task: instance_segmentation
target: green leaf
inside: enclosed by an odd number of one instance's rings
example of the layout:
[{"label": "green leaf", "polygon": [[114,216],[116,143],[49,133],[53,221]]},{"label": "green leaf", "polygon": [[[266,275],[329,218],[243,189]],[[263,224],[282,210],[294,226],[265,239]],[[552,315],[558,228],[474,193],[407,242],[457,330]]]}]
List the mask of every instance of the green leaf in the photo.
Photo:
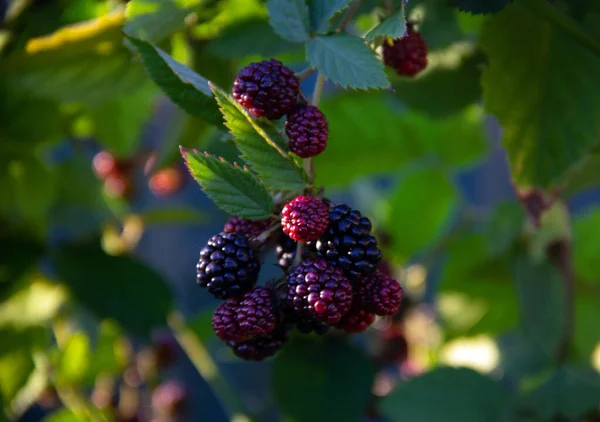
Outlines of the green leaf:
[{"label": "green leaf", "polygon": [[159,43],[167,38],[175,32],[184,28],[184,18],[195,10],[198,6],[205,2],[202,0],[132,0],[127,3],[125,14],[127,18],[125,26],[125,31],[127,34],[146,41],[154,43]]},{"label": "green leaf", "polygon": [[404,13],[404,6],[403,6],[368,32],[364,37],[368,40],[372,40],[378,36],[388,36],[392,38],[402,38],[406,31],[406,19]]},{"label": "green leaf", "polygon": [[194,151],[182,149],[182,154],[192,175],[201,186],[205,192],[218,206],[231,215],[237,215],[248,219],[259,220],[268,218],[271,214],[273,209],[273,201],[264,185],[246,169],[236,165],[232,165],[221,159]]},{"label": "green leaf", "polygon": [[63,408],[50,413],[48,416],[44,417],[43,422],[83,422],[83,417],[78,416],[69,409],[67,408]]},{"label": "green leaf", "polygon": [[89,357],[91,353],[91,348],[89,339],[85,333],[80,331],[73,334],[69,337],[65,345],[60,358],[60,362],[58,370],[58,375],[61,382],[78,385],[85,379],[89,366]]},{"label": "green leaf", "polygon": [[208,122],[218,126],[222,123],[216,104],[213,99],[207,80],[175,60],[159,48],[142,40],[126,36],[140,54],[145,67],[150,77],[165,93],[174,103],[190,114],[204,119]]},{"label": "green leaf", "polygon": [[[442,171],[432,168],[422,168],[410,172],[401,179],[399,184],[390,195],[389,199],[387,220],[392,240],[391,248],[396,256],[402,260],[408,259],[428,245],[432,244],[441,233],[448,222],[457,204],[458,194],[454,185]],[[410,200],[410,207],[406,202]],[[418,220],[419,224],[415,224]]]},{"label": "green leaf", "polygon": [[383,399],[382,408],[385,414],[393,422],[431,422],[444,421],[449,419],[464,422],[479,422],[484,421],[495,422],[516,420],[516,416],[512,398],[510,392],[502,384],[472,370],[464,368],[450,368],[440,367],[418,377],[402,383],[389,395]]},{"label": "green leaf", "polygon": [[600,283],[600,262],[597,260],[600,253],[600,245],[597,240],[600,235],[600,208],[592,208],[586,212],[583,216],[576,218],[573,224],[573,259],[575,268],[577,275],[589,282]]},{"label": "green leaf", "polygon": [[[515,2],[487,21],[481,33],[481,43],[491,62],[483,74],[484,102],[487,111],[496,116],[504,128],[503,143],[508,152],[513,178],[518,186],[539,185],[545,187],[556,185],[574,165],[578,164],[587,155],[589,148],[597,144],[600,137],[600,127],[598,123],[600,112],[600,58],[557,26]],[[528,33],[528,37],[520,37],[524,33]]]},{"label": "green leaf", "polygon": [[66,300],[66,295],[64,291],[60,286],[50,283],[44,279],[34,280],[34,281],[25,288],[19,291],[4,302],[0,308],[0,326],[11,325],[17,327],[23,327],[39,325],[43,325],[56,315]]},{"label": "green leaf", "polygon": [[428,68],[416,78],[401,78],[394,76],[392,80],[392,85],[396,94],[411,110],[420,111],[434,117],[442,117],[451,115],[465,109],[469,105],[479,101],[481,97],[481,86],[480,81],[482,64],[484,59],[480,51],[476,50],[472,44],[461,43],[428,54]]},{"label": "green leaf", "polygon": [[307,180],[306,172],[300,167],[296,163],[286,151],[287,143],[274,124],[265,119],[255,119],[229,95],[214,86],[213,91],[225,120],[225,124],[234,137],[234,142],[242,154],[242,159],[258,174],[265,185],[278,190],[297,191],[305,187]]},{"label": "green leaf", "polygon": [[555,266],[546,261],[538,263],[532,261],[526,254],[522,253],[515,258],[512,268],[513,276],[518,294],[519,306],[521,314],[522,327],[525,334],[534,339],[540,348],[548,354],[554,356],[565,328],[565,296],[564,287],[561,276]]},{"label": "green leaf", "polygon": [[266,4],[268,11],[271,25],[278,34],[285,39],[294,42],[303,42],[308,40],[310,31],[308,9],[305,0],[268,0]]},{"label": "green leaf", "polygon": [[331,19],[337,14],[349,6],[352,0],[309,0],[310,20],[312,29],[320,34],[324,34],[328,32]]},{"label": "green leaf", "polygon": [[556,371],[540,386],[524,399],[523,404],[534,411],[541,417],[549,420],[557,415],[570,419],[577,419],[592,411],[597,410],[600,394],[600,375],[593,368],[565,366]]},{"label": "green leaf", "polygon": [[[335,420],[347,422],[357,422],[363,420],[364,411],[371,398],[371,387],[375,373],[375,366],[366,356],[348,344],[338,339],[331,338],[315,340],[297,337],[275,357],[272,375],[272,384],[277,404],[288,420],[299,421],[323,422]],[[345,400],[332,400],[328,392],[334,392]]]},{"label": "green leaf", "polygon": [[308,61],[327,78],[344,88],[368,89],[373,88],[386,88],[389,84],[382,63],[377,58],[374,52],[365,45],[362,39],[348,34],[337,34],[330,36],[319,36],[308,42],[306,52]]},{"label": "green leaf", "polygon": [[569,196],[591,188],[597,187],[600,183],[600,174],[597,170],[600,166],[600,155],[595,148],[592,152],[585,156],[579,165],[573,168],[571,168],[566,177],[565,184],[562,190],[563,195]]},{"label": "green leaf", "polygon": [[578,285],[574,288],[578,293],[576,294],[574,307],[575,317],[575,324],[572,343],[575,354],[581,361],[589,362],[592,358],[594,352],[600,343],[600,332],[597,328],[598,321],[600,320],[600,293],[594,290],[587,289],[583,286]]},{"label": "green leaf", "polygon": [[88,359],[90,359],[87,376],[91,383],[101,374],[119,375],[124,370],[127,363],[127,345],[123,340],[121,330],[114,321],[104,320],[98,327],[95,349]]},{"label": "green leaf", "polygon": [[46,346],[47,338],[45,329],[38,327],[19,330],[12,327],[5,327],[0,329],[0,337],[2,340],[0,343],[0,395],[5,405],[8,405],[15,397],[21,388],[25,386],[35,367],[32,355],[33,351],[42,349]]},{"label": "green leaf", "polygon": [[122,13],[115,12],[87,22],[82,22],[65,27],[49,35],[29,40],[24,53],[12,56],[3,63],[3,69],[0,73],[1,80],[10,80],[11,88],[33,94],[37,97],[46,98],[64,102],[82,102],[88,104],[95,104],[128,94],[139,87],[140,83],[144,80],[142,67],[132,62],[132,53],[122,45],[122,30],[124,18]]},{"label": "green leaf", "polygon": [[99,318],[116,319],[128,332],[146,337],[155,326],[163,325],[172,305],[172,297],[170,289],[164,279],[148,266],[129,256],[109,256],[100,249],[99,242],[90,244],[72,245],[64,247],[55,254],[54,259],[59,280],[68,286],[75,300],[85,307]]},{"label": "green leaf", "polygon": [[495,207],[490,218],[486,223],[484,229],[484,234],[487,240],[486,245],[492,256],[498,256],[508,251],[510,248],[523,232],[526,224],[525,213],[522,204],[514,202],[505,202],[501,203]]},{"label": "green leaf", "polygon": [[414,1],[409,1],[406,7],[408,19],[419,22],[418,29],[426,43],[430,51],[446,47],[464,38],[458,22],[456,10],[449,6],[446,0],[418,0]]},{"label": "green leaf", "polygon": [[487,14],[496,13],[503,9],[506,5],[513,1],[511,0],[449,0],[449,4],[456,7],[461,11],[468,12],[474,14]]}]

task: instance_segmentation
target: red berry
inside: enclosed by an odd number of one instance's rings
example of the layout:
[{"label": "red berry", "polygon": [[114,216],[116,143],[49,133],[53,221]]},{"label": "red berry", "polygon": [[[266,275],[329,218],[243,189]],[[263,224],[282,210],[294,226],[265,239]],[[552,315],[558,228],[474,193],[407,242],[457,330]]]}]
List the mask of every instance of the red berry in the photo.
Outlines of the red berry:
[{"label": "red berry", "polygon": [[132,188],[130,179],[126,176],[118,173],[114,173],[109,175],[104,181],[104,190],[107,196],[115,198],[127,198],[131,193]]},{"label": "red berry", "polygon": [[331,266],[323,259],[306,259],[297,267],[290,272],[287,277],[288,289],[286,301],[300,316],[307,316],[329,324],[335,324],[349,311],[352,301],[352,288],[350,282],[344,275],[341,269]]},{"label": "red berry", "polygon": [[306,242],[318,239],[325,231],[329,225],[329,217],[327,205],[317,199],[303,196],[299,196],[284,206],[281,214],[282,218],[281,222],[283,232],[292,239],[297,241]]},{"label": "red berry", "polygon": [[292,71],[276,59],[271,60],[252,63],[242,69],[234,81],[233,92],[233,97],[253,115],[259,117],[264,116],[271,120],[276,120],[289,113],[295,107],[300,84]]},{"label": "red berry", "polygon": [[383,58],[384,64],[394,69],[399,76],[408,76],[413,77],[421,71],[427,66],[427,46],[420,33],[415,31],[411,25],[408,25],[407,34],[401,38],[392,40],[390,45],[386,40],[383,46]]},{"label": "red berry", "polygon": [[357,333],[365,331],[375,320],[375,315],[361,309],[357,306],[353,306],[350,310],[335,326],[335,327],[348,333]]},{"label": "red berry", "polygon": [[355,294],[357,302],[362,308],[377,315],[386,316],[394,316],[399,310],[403,296],[403,292],[399,283],[378,269],[373,275],[359,279],[355,285]]},{"label": "red berry", "polygon": [[231,298],[219,306],[215,311],[212,321],[212,327],[219,338],[224,341],[232,341],[241,342],[257,336],[262,336],[268,334],[275,328],[276,322],[276,318],[272,303],[272,295],[269,289],[258,287],[253,290],[237,298]]},{"label": "red berry", "polygon": [[325,150],[328,136],[328,125],[325,116],[317,107],[311,106],[299,106],[289,115],[285,125],[285,130],[289,140],[289,148],[291,152],[303,158],[307,158],[316,156]]},{"label": "red berry", "polygon": [[100,151],[94,156],[93,161],[93,169],[98,178],[102,180],[106,179],[110,175],[117,171],[117,161],[115,157],[110,153],[106,151]]},{"label": "red berry", "polygon": [[224,226],[224,231],[230,233],[240,233],[244,234],[249,238],[256,238],[262,233],[269,228],[272,222],[272,219],[262,220],[248,220],[238,216],[232,216],[227,221]]},{"label": "red berry", "polygon": [[183,186],[184,178],[183,172],[177,167],[172,167],[168,168],[165,168],[158,171],[151,177],[148,183],[150,189],[156,197],[168,197],[178,192],[181,188]]}]

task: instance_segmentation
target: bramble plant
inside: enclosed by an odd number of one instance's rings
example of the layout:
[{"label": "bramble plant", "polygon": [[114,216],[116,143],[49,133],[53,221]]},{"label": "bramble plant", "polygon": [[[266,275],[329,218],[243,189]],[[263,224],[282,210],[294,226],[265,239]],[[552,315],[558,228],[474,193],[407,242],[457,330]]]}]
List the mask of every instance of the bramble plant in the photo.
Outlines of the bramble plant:
[{"label": "bramble plant", "polygon": [[600,422],[600,211],[598,207],[600,180],[600,0],[140,0],[0,1],[0,247],[0,420],[60,422],[292,421],[297,422]]}]

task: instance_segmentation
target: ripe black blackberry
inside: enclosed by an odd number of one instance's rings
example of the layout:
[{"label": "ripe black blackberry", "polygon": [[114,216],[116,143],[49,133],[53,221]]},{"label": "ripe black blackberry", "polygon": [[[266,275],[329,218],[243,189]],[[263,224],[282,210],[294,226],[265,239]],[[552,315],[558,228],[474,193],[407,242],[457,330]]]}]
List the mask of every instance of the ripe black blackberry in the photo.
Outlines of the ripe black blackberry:
[{"label": "ripe black blackberry", "polygon": [[375,315],[364,310],[354,304],[349,311],[335,326],[337,328],[348,333],[357,333],[365,331],[375,320]]},{"label": "ripe black blackberry", "polygon": [[222,232],[209,239],[208,244],[200,251],[200,259],[197,265],[197,283],[204,287],[217,299],[224,299],[241,295],[250,289],[256,282],[260,267],[259,257],[255,250],[251,247],[248,239],[244,234]]},{"label": "ripe black blackberry", "polygon": [[318,199],[304,196],[298,196],[284,206],[281,212],[282,217],[281,222],[283,232],[292,239],[297,241],[304,242],[315,240],[323,234],[329,225],[329,221],[328,206]]},{"label": "ripe black blackberry", "polygon": [[271,60],[252,63],[242,69],[234,81],[233,92],[233,97],[253,115],[259,117],[264,116],[271,120],[277,120],[290,112],[295,107],[299,89],[299,82],[292,70],[283,65],[280,61],[271,58]]},{"label": "ripe black blackberry", "polygon": [[318,240],[308,243],[309,249],[317,252],[318,256],[324,258],[331,264],[342,269],[351,280],[374,273],[382,255],[381,251],[378,247],[376,238],[370,234],[372,226],[369,219],[361,215],[360,211],[351,209],[348,205],[343,204],[333,207],[329,212],[330,223],[328,228]]},{"label": "ripe black blackberry", "polygon": [[311,106],[298,106],[294,111],[290,113],[285,124],[285,130],[289,140],[289,148],[291,152],[303,158],[313,157],[324,151],[326,147],[328,135],[328,125],[325,116],[317,107]]},{"label": "ripe black blackberry", "polygon": [[407,24],[407,32],[405,36],[401,38],[392,40],[391,42],[385,41],[383,47],[383,58],[384,64],[394,69],[399,76],[408,76],[413,77],[421,71],[427,66],[427,46],[420,33],[414,30],[413,24]]},{"label": "ripe black blackberry", "polygon": [[336,324],[348,311],[352,302],[352,288],[350,282],[340,269],[329,264],[323,259],[306,259],[299,266],[295,268],[287,275],[288,291],[286,299],[287,305],[292,307],[297,314],[303,317],[309,317],[328,324]]},{"label": "ripe black blackberry", "polygon": [[364,309],[372,313],[383,316],[394,316],[399,310],[403,296],[403,292],[399,283],[388,275],[378,269],[373,275],[361,278],[354,284],[355,299],[360,305]]},{"label": "ripe black blackberry", "polygon": [[297,242],[291,239],[282,232],[277,241],[276,248],[276,254],[278,265],[284,269],[288,269],[292,264],[294,260],[297,247]]},{"label": "ripe black blackberry", "polygon": [[219,338],[224,341],[245,341],[254,337],[268,334],[275,328],[276,322],[276,318],[271,291],[263,287],[258,287],[250,291],[239,297],[229,299],[218,307],[213,315],[212,322],[213,329]]},{"label": "ripe black blackberry", "polygon": [[224,231],[230,233],[241,233],[245,235],[250,239],[258,237],[262,233],[269,228],[272,222],[272,219],[262,220],[248,220],[238,216],[231,216],[225,224],[224,227]]},{"label": "ripe black blackberry", "polygon": [[244,342],[231,341],[227,343],[232,349],[235,355],[245,360],[252,361],[261,361],[275,354],[288,340],[288,332],[286,327],[282,325],[266,335],[262,336],[254,337]]}]

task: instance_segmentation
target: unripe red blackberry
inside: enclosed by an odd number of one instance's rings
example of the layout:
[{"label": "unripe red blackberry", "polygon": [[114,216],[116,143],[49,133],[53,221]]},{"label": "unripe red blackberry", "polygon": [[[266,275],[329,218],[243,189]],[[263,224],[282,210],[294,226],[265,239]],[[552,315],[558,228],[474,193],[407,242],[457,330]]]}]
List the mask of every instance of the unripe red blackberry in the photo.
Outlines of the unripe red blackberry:
[{"label": "unripe red blackberry", "polygon": [[288,291],[286,299],[287,305],[293,307],[295,312],[301,316],[306,316],[328,324],[335,324],[349,311],[352,301],[352,288],[349,281],[340,269],[328,264],[324,259],[306,259],[287,275]]},{"label": "unripe red blackberry", "polygon": [[180,191],[184,183],[184,172],[178,167],[169,167],[160,170],[151,176],[148,185],[151,191],[156,197],[163,198],[171,196]]},{"label": "unripe red blackberry", "polygon": [[370,233],[372,227],[369,219],[362,216],[358,210],[354,210],[343,204],[331,208],[329,212],[329,226],[325,232],[318,240],[308,243],[309,249],[317,252],[318,256],[324,258],[331,264],[342,269],[351,280],[374,273],[382,255],[381,251],[377,245],[377,241]]},{"label": "unripe red blackberry", "polygon": [[303,196],[299,196],[285,205],[281,213],[282,217],[281,222],[283,232],[292,239],[296,241],[306,242],[315,240],[323,234],[329,225],[329,217],[327,205],[315,198]]},{"label": "unripe red blackberry", "polygon": [[288,333],[284,326],[280,326],[267,335],[263,336],[254,337],[244,342],[229,341],[228,344],[232,349],[235,355],[245,360],[252,361],[261,361],[275,354],[288,340]]},{"label": "unripe red blackberry", "polygon": [[240,297],[229,299],[215,310],[212,321],[212,325],[213,329],[219,338],[224,341],[234,341],[241,342],[257,336],[262,336],[268,334],[275,328],[276,322],[276,317],[272,302],[273,300],[271,291],[263,287],[258,287]]},{"label": "unripe red blackberry", "polygon": [[245,235],[250,239],[258,237],[262,233],[269,228],[272,222],[272,219],[262,220],[248,220],[244,218],[237,216],[231,216],[225,224],[224,227],[224,231],[230,233],[241,233]]},{"label": "unripe red blackberry", "polygon": [[280,61],[271,58],[271,60],[252,63],[242,69],[234,81],[233,92],[233,97],[253,115],[259,117],[264,116],[271,120],[277,120],[290,112],[295,107],[299,89],[299,82],[292,70],[283,65]]},{"label": "unripe red blackberry", "polygon": [[377,315],[386,316],[394,316],[399,310],[403,296],[403,292],[399,283],[378,269],[373,275],[358,279],[354,286],[355,298],[362,308]]},{"label": "unripe red blackberry", "polygon": [[311,106],[298,106],[294,111],[290,113],[285,124],[285,130],[289,140],[289,148],[291,152],[303,158],[307,158],[316,156],[325,150],[328,136],[328,125],[325,116],[317,107]]},{"label": "unripe red blackberry", "polygon": [[337,328],[348,333],[357,333],[365,331],[375,320],[375,315],[368,312],[355,305],[353,305],[349,311],[335,326]]},{"label": "unripe red blackberry", "polygon": [[390,44],[387,40],[383,46],[383,58],[384,64],[394,69],[399,76],[408,76],[413,77],[421,71],[427,66],[427,46],[420,33],[414,30],[413,26],[409,24],[407,27],[407,34],[401,38],[392,40]]},{"label": "unripe red blackberry", "polygon": [[240,233],[230,233],[222,232],[209,239],[208,244],[200,251],[200,259],[197,265],[197,283],[204,287],[216,298],[223,299],[239,296],[252,288],[256,282],[260,268],[260,264],[258,254],[250,245],[248,238]]}]

